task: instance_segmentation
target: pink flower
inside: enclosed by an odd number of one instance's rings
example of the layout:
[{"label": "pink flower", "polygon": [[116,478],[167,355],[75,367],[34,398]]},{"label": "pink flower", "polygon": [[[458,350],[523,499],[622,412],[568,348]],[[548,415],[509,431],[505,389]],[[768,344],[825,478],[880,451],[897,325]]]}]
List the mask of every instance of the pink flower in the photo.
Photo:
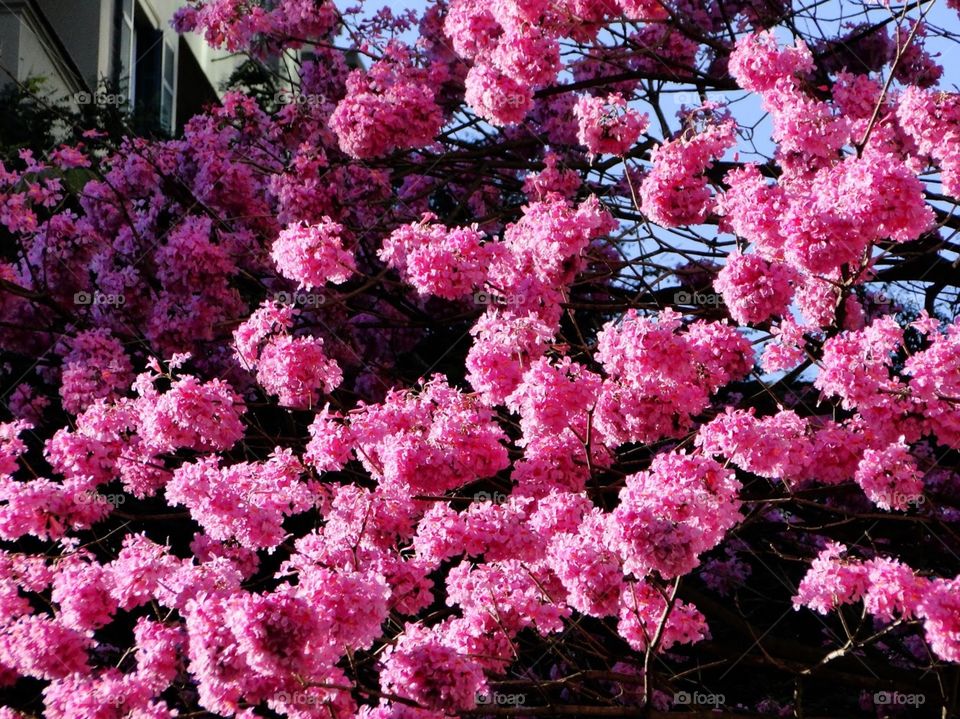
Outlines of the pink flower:
[{"label": "pink flower", "polygon": [[881,450],[866,449],[856,472],[855,479],[870,500],[882,509],[891,509],[904,510],[922,500],[923,482],[908,446],[901,436],[898,441],[890,444]]},{"label": "pink flower", "polygon": [[606,532],[607,540],[623,561],[624,571],[641,579],[654,569],[666,580],[687,573],[699,564],[699,554],[717,545],[740,518],[738,492],[741,486],[731,471],[710,458],[679,453],[666,453],[655,456],[649,471],[628,476],[625,487],[620,493],[620,503],[608,517]]},{"label": "pink flower", "polygon": [[444,645],[436,634],[411,623],[400,637],[395,646],[388,648],[382,658],[383,668],[380,675],[381,690],[411,699],[427,707],[438,708],[472,709],[476,704],[476,696],[486,685],[482,671],[476,663],[453,648]]},{"label": "pink flower", "polygon": [[19,438],[20,434],[32,428],[31,424],[23,420],[17,420],[0,424],[0,475],[11,475],[18,469],[18,457],[26,451],[26,444]]},{"label": "pink flower", "polygon": [[133,381],[133,374],[130,361],[120,342],[106,328],[81,332],[69,342],[70,349],[65,355],[60,394],[65,410],[73,414],[77,414],[98,399],[114,399],[129,389]]},{"label": "pink flower", "polygon": [[282,276],[298,282],[300,287],[308,290],[323,286],[328,282],[339,284],[347,281],[356,271],[353,254],[345,249],[343,243],[344,227],[325,216],[318,225],[310,225],[300,222],[290,226],[280,233],[272,248],[271,255]]},{"label": "pink flower", "polygon": [[187,506],[194,518],[212,538],[221,540],[236,539],[241,545],[255,549],[277,546],[284,538],[282,523],[285,516],[306,511],[314,505],[315,495],[309,484],[300,481],[301,467],[290,451],[277,450],[270,459],[262,463],[242,463],[220,468],[218,459],[209,457],[192,464],[185,464],[175,471],[166,491],[169,503]]},{"label": "pink flower", "polygon": [[924,618],[924,624],[927,640],[935,653],[944,661],[953,662],[960,662],[960,578],[949,580],[939,578],[931,582],[918,608],[918,614]]},{"label": "pink flower", "polygon": [[502,404],[517,387],[530,364],[544,352],[547,344],[554,334],[550,328],[532,313],[521,315],[491,307],[478,320],[470,332],[475,338],[474,343],[466,358],[467,378],[473,388],[490,404]]},{"label": "pink flower", "polygon": [[257,379],[267,392],[278,396],[278,401],[281,406],[299,409],[306,409],[317,405],[320,393],[330,393],[343,381],[343,374],[337,362],[327,356],[322,339],[309,337],[292,337],[286,336],[272,338],[264,348],[258,361]]},{"label": "pink flower", "polygon": [[642,182],[639,189],[643,212],[654,222],[664,227],[674,227],[702,222],[712,209],[713,199],[703,172],[728,148],[734,144],[734,124],[730,121],[709,125],[703,132],[666,141],[651,152],[652,169]]},{"label": "pink flower", "polygon": [[505,436],[492,417],[492,413],[474,399],[465,396],[442,381],[436,380],[426,384],[420,394],[391,392],[382,406],[369,406],[350,422],[357,439],[358,457],[371,474],[383,483],[417,492],[438,493],[459,487],[479,478],[491,476],[508,465],[507,453],[502,443]]},{"label": "pink flower", "polygon": [[604,542],[604,520],[602,514],[595,512],[586,516],[574,532],[557,532],[551,540],[548,551],[548,563],[568,592],[567,601],[572,607],[585,614],[600,617],[617,615],[619,611],[624,580],[619,558]]},{"label": "pink flower", "polygon": [[148,385],[143,390],[137,404],[140,411],[139,430],[148,445],[160,452],[184,448],[198,450],[223,450],[231,447],[243,436],[244,428],[240,418],[244,410],[243,402],[227,382],[217,379],[202,384],[195,376],[187,375],[173,383],[168,391],[161,394]]},{"label": "pink flower", "polygon": [[352,157],[364,159],[387,154],[397,149],[419,148],[428,145],[441,129],[443,118],[427,78],[417,69],[398,62],[381,61],[373,65],[368,73],[356,69],[348,78],[346,95],[339,103],[329,119],[330,127],[337,135],[341,149]]},{"label": "pink flower", "polygon": [[714,281],[714,287],[721,293],[733,319],[740,324],[762,323],[772,317],[785,314],[793,293],[792,282],[797,275],[791,268],[781,263],[771,263],[756,255],[733,254],[727,258],[727,262]]},{"label": "pink flower", "polygon": [[710,395],[726,383],[745,375],[752,366],[752,352],[746,340],[730,326],[717,323],[694,323],[686,334],[680,332],[680,315],[670,310],[663,310],[657,319],[643,317],[630,309],[619,324],[608,323],[599,334],[596,355],[608,376],[601,388],[596,409],[595,426],[612,442],[651,441],[668,436],[676,436],[690,426],[692,415],[700,412],[708,405]]},{"label": "pink flower", "polygon": [[491,263],[498,257],[496,243],[484,242],[485,236],[475,227],[449,228],[433,223],[437,218],[431,213],[426,213],[420,222],[406,225],[396,230],[387,238],[378,254],[388,265],[398,270],[403,278],[415,287],[421,295],[434,295],[452,300],[468,295],[485,281]]},{"label": "pink flower", "polygon": [[794,46],[779,49],[775,35],[771,31],[745,35],[740,38],[729,62],[730,71],[743,89],[762,93],[772,90],[779,81],[785,78],[792,80],[795,76],[810,72],[813,68],[813,58],[805,43],[799,39]]},{"label": "pink flower", "polygon": [[74,673],[85,673],[89,671],[88,651],[94,642],[83,633],[68,627],[58,620],[42,615],[34,614],[17,619],[0,633],[0,665],[13,669],[18,675],[50,680],[66,677]]},{"label": "pink flower", "polygon": [[625,99],[617,92],[604,98],[584,95],[579,98],[575,110],[579,125],[578,140],[594,155],[607,154],[622,155],[634,144],[649,122],[647,116],[629,108]]},{"label": "pink flower", "polygon": [[117,601],[111,596],[109,576],[102,566],[90,558],[73,556],[66,559],[59,564],[54,578],[51,599],[59,604],[61,619],[65,625],[81,631],[95,630],[109,623],[118,606]]},{"label": "pink flower", "polygon": [[722,455],[744,470],[763,477],[781,479],[786,482],[792,482],[804,475],[812,449],[810,441],[807,436],[808,423],[793,411],[784,410],[770,416],[756,419],[752,411],[736,410],[728,408],[725,413],[700,428],[696,442],[707,454]]},{"label": "pink flower", "polygon": [[797,594],[793,599],[794,609],[806,606],[822,614],[826,614],[841,605],[855,602],[862,598],[868,587],[868,575],[865,567],[859,561],[842,559],[841,556],[847,549],[841,545],[831,542],[818,555],[798,587]]},{"label": "pink flower", "polygon": [[693,605],[677,600],[668,613],[666,600],[658,588],[646,582],[629,582],[621,593],[618,632],[634,650],[641,652],[645,651],[663,622],[663,630],[657,650],[664,651],[677,644],[688,644],[695,643],[710,636],[705,618]]},{"label": "pink flower", "polygon": [[166,581],[178,567],[180,561],[168,552],[167,548],[152,541],[142,534],[131,534],[124,538],[123,547],[114,561],[105,566],[108,586],[112,597],[118,604],[120,608],[128,611],[136,607],[147,603],[153,598],[162,582]]},{"label": "pink flower", "polygon": [[521,122],[533,104],[533,90],[531,86],[512,79],[487,61],[478,60],[469,71],[466,78],[466,101],[480,116],[497,125],[504,125]]}]

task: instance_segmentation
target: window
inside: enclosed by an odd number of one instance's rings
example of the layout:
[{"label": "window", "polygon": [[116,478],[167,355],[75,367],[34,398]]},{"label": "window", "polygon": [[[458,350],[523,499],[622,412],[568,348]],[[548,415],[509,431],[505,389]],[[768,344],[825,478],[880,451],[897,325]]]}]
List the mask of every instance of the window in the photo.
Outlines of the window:
[{"label": "window", "polygon": [[123,0],[121,7],[119,35],[119,63],[118,84],[122,91],[126,92],[129,107],[133,107],[134,103],[135,66],[134,57],[135,46],[134,39],[134,0]]},{"label": "window", "polygon": [[161,80],[160,103],[160,121],[162,126],[172,132],[174,128],[176,88],[176,79],[177,75],[176,68],[177,57],[176,48],[169,40],[164,40]]},{"label": "window", "polygon": [[177,46],[164,37],[164,32],[158,29],[135,0],[123,0],[120,11],[119,26],[119,86],[127,92],[128,106],[134,116],[134,123],[145,130],[157,129],[172,133],[175,128]]}]

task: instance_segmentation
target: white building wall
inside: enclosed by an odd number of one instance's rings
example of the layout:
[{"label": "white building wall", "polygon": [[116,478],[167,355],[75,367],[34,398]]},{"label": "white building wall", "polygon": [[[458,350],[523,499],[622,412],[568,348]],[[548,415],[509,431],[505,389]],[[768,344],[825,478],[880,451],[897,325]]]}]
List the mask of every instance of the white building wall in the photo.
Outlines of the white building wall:
[{"label": "white building wall", "polygon": [[32,3],[7,0],[0,4],[0,86],[42,76],[46,93],[51,99],[70,100],[76,93],[84,88],[84,84],[76,66],[64,51],[64,47]]},{"label": "white building wall", "polygon": [[[115,78],[116,17],[117,7],[123,0],[3,0],[0,4],[0,86],[11,81],[4,69],[19,81],[39,75],[46,77],[52,93],[63,97],[72,96],[79,91],[95,89],[101,81]],[[182,38],[196,59],[209,85],[219,94],[223,84],[243,61],[241,56],[210,48],[199,34],[189,33]],[[174,12],[182,5],[181,0],[134,0],[153,27],[163,32],[163,41],[178,49],[180,37],[170,25]]]}]

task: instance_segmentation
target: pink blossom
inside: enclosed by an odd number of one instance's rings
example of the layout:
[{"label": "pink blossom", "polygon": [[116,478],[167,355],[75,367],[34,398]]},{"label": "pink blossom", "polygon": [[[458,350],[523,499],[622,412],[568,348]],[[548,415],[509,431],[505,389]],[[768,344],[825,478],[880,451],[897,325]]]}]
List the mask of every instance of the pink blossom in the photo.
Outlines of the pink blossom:
[{"label": "pink blossom", "polygon": [[443,119],[428,80],[420,71],[402,64],[382,61],[373,65],[368,73],[356,69],[347,79],[347,94],[338,104],[329,119],[331,129],[337,134],[340,148],[352,157],[364,159],[386,154],[398,149],[423,147],[429,144],[440,130]]},{"label": "pink blossom", "polygon": [[32,425],[24,420],[18,420],[0,424],[0,475],[11,475],[18,469],[17,458],[26,451],[26,445],[19,436],[23,432],[31,429]]},{"label": "pink blossom", "polygon": [[799,586],[793,601],[795,608],[806,606],[822,614],[826,614],[841,605],[855,602],[862,598],[868,587],[868,576],[866,568],[858,561],[843,559],[841,555],[846,551],[844,546],[831,542],[819,553]]},{"label": "pink blossom", "polygon": [[479,667],[469,658],[461,655],[454,648],[444,645],[435,634],[416,625],[408,625],[407,629],[399,638],[395,646],[389,648],[382,658],[381,686],[383,690],[409,698],[430,708],[453,707],[460,709],[469,709],[475,706],[477,693],[485,687],[485,680]]},{"label": "pink blossom", "polygon": [[763,477],[780,479],[790,483],[802,476],[806,470],[812,448],[808,435],[808,423],[791,410],[784,410],[770,416],[757,419],[751,411],[729,409],[699,429],[696,442],[707,454],[722,455],[744,470]]},{"label": "pink blossom", "polygon": [[328,357],[320,338],[283,336],[271,339],[264,348],[258,360],[257,379],[267,392],[278,396],[280,406],[302,409],[316,406],[321,392],[329,394],[343,381],[343,374],[336,361]]},{"label": "pink blossom", "polygon": [[544,170],[529,174],[524,181],[524,191],[530,201],[546,200],[550,194],[554,193],[568,200],[572,198],[581,185],[581,181],[577,172],[571,169],[563,167],[557,154],[548,151],[544,158]]},{"label": "pink blossom", "polygon": [[314,493],[308,484],[300,481],[301,467],[290,451],[278,451],[265,463],[242,463],[220,468],[217,458],[205,458],[193,464],[186,464],[175,471],[166,491],[169,502],[186,506],[194,518],[212,538],[221,540],[236,539],[241,545],[257,549],[276,546],[283,538],[282,522],[285,516],[302,512],[313,506]]},{"label": "pink blossom", "polygon": [[508,76],[487,61],[477,61],[469,71],[466,78],[466,101],[478,114],[496,125],[506,125],[522,121],[531,107],[533,100],[533,92],[531,87]]},{"label": "pink blossom", "polygon": [[639,189],[643,212],[654,222],[664,227],[673,227],[701,222],[712,209],[713,198],[703,173],[715,159],[734,143],[734,128],[731,122],[709,125],[703,132],[666,141],[651,152],[652,169],[643,181]]},{"label": "pink blossom", "polygon": [[180,448],[222,450],[232,446],[243,436],[244,428],[240,418],[244,411],[242,401],[227,382],[217,379],[202,384],[196,377],[188,375],[175,381],[167,392],[159,393],[150,385],[142,388],[141,399],[137,405],[140,410],[139,430],[147,444],[159,451],[168,451]]},{"label": "pink blossom", "polygon": [[18,675],[44,679],[62,678],[74,673],[85,673],[89,671],[88,650],[93,644],[92,640],[83,633],[69,627],[56,619],[36,614],[17,619],[0,633],[0,665],[12,668]]},{"label": "pink blossom", "polygon": [[906,510],[910,504],[918,503],[923,491],[923,483],[909,449],[902,437],[897,441],[879,450],[867,448],[856,472],[855,479],[870,500],[882,509]]},{"label": "pink blossom", "polygon": [[621,592],[624,586],[623,573],[618,556],[604,542],[604,520],[602,514],[594,512],[586,516],[575,532],[557,532],[551,540],[548,551],[548,562],[568,593],[567,602],[580,612],[594,616],[616,616],[619,612]]},{"label": "pink blossom", "polygon": [[64,359],[63,375],[60,393],[65,410],[76,415],[97,399],[114,399],[129,389],[133,380],[131,363],[121,343],[106,329],[81,332],[69,342],[70,348]]},{"label": "pink blossom", "polygon": [[723,294],[724,300],[734,320],[742,324],[758,323],[763,322],[773,316],[783,315],[786,311],[793,293],[791,282],[796,275],[789,267],[781,263],[771,263],[756,255],[735,254],[730,256],[714,282],[714,287]]},{"label": "pink blossom", "polygon": [[373,475],[386,484],[427,492],[441,492],[461,486],[478,478],[491,476],[508,465],[506,450],[501,442],[505,435],[492,419],[490,411],[477,402],[440,381],[433,381],[425,386],[420,394],[391,392],[382,406],[366,408],[364,412],[352,420],[351,425],[358,439],[358,458]]},{"label": "pink blossom", "polygon": [[666,453],[655,456],[649,471],[628,476],[625,487],[620,493],[620,503],[608,518],[606,533],[607,540],[623,561],[624,571],[642,580],[652,569],[667,579],[687,573],[699,564],[698,555],[719,543],[727,530],[740,521],[738,495],[740,484],[731,471],[710,458],[679,453]]},{"label": "pink blossom", "polygon": [[692,644],[710,636],[704,616],[692,605],[679,601],[669,608],[661,590],[651,584],[643,582],[630,582],[624,589],[621,595],[618,632],[635,651],[646,651],[662,623],[663,631],[656,649],[665,650],[677,644]]},{"label": "pink blossom", "polygon": [[485,281],[490,263],[497,258],[496,245],[484,241],[485,237],[475,226],[449,229],[433,222],[438,218],[431,213],[426,213],[420,222],[406,225],[396,230],[387,238],[378,254],[388,265],[398,270],[403,278],[414,286],[422,296],[430,294],[452,300],[468,295]]},{"label": "pink blossom", "polygon": [[59,604],[61,619],[66,626],[82,631],[95,630],[109,623],[118,605],[116,601],[111,595],[108,574],[101,565],[91,558],[75,556],[66,559],[58,565],[51,595],[51,599]]},{"label": "pink blossom", "polygon": [[813,58],[808,48],[802,40],[798,40],[795,45],[781,49],[772,31],[760,33],[744,35],[738,42],[729,64],[730,71],[744,89],[762,93],[771,90],[782,79],[809,72],[813,67]]},{"label": "pink blossom", "polygon": [[178,565],[178,560],[168,552],[167,548],[152,541],[142,534],[126,536],[121,550],[114,561],[106,565],[107,583],[112,597],[118,604],[121,609],[128,610],[146,603],[151,600],[163,581],[172,575]]},{"label": "pink blossom", "polygon": [[608,154],[620,155],[625,153],[637,140],[648,124],[647,117],[628,107],[626,100],[617,92],[604,98],[584,95],[579,98],[575,110],[579,125],[578,139],[593,155]]},{"label": "pink blossom", "polygon": [[502,404],[517,387],[530,363],[539,357],[545,350],[547,343],[553,336],[553,331],[534,314],[520,315],[510,311],[491,307],[478,320],[470,332],[475,338],[474,343],[466,358],[467,378],[471,385],[489,404]]},{"label": "pink blossom", "polygon": [[356,270],[353,254],[345,249],[343,241],[344,227],[325,216],[319,224],[311,225],[301,222],[290,226],[280,233],[273,245],[271,255],[279,270],[285,277],[298,282],[300,287],[308,290],[323,286],[328,282],[339,284],[347,281]]},{"label": "pink blossom", "polygon": [[935,579],[929,586],[918,608],[918,614],[924,618],[924,624],[927,640],[935,653],[945,661],[955,662],[960,661],[960,626],[957,621],[960,614],[960,579]]}]

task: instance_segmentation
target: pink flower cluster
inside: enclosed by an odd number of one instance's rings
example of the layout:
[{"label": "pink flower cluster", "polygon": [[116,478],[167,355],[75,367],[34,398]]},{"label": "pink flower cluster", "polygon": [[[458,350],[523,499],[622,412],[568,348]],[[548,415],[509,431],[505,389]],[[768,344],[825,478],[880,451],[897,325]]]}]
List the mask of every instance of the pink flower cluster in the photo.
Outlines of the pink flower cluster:
[{"label": "pink flower cluster", "polygon": [[578,121],[578,140],[594,155],[608,154],[621,155],[631,148],[648,125],[648,118],[628,106],[627,101],[617,92],[604,98],[584,95],[578,99],[575,111]]},{"label": "pink flower cluster", "polygon": [[[492,414],[475,399],[465,395],[436,378],[425,385],[419,393],[391,392],[382,405],[373,405],[350,417],[344,430],[355,444],[356,456],[368,471],[383,484],[399,490],[432,494],[446,492],[480,478],[492,476],[508,465],[504,434],[492,419]],[[324,466],[338,465],[342,457],[334,445],[314,444],[309,448],[314,462]],[[321,436],[329,431],[322,428],[333,420],[321,414],[315,436]]]},{"label": "pink flower cluster", "polygon": [[436,216],[427,212],[420,222],[404,226],[394,231],[384,242],[378,256],[397,271],[423,295],[434,295],[448,299],[457,299],[469,294],[484,282],[491,263],[497,260],[497,244],[484,241],[485,237],[475,226],[449,229],[435,223]]},{"label": "pink flower cluster", "polygon": [[516,389],[529,365],[543,354],[554,333],[548,326],[533,313],[521,315],[491,307],[477,321],[471,330],[474,342],[466,358],[467,378],[473,388],[490,404],[503,404],[508,396]]},{"label": "pink flower cluster", "polygon": [[128,390],[134,381],[131,363],[121,343],[106,329],[96,329],[78,333],[70,343],[70,347],[64,357],[60,394],[64,409],[73,414],[78,414],[95,401],[100,399],[113,400]]},{"label": "pink flower cluster", "polygon": [[185,464],[175,470],[166,488],[166,497],[171,504],[186,506],[195,520],[211,538],[219,540],[236,540],[242,546],[254,549],[274,547],[284,539],[282,524],[284,516],[303,512],[311,508],[317,500],[316,491],[307,483],[301,481],[302,468],[290,450],[276,452],[264,463],[243,463],[220,468],[217,458],[208,457],[191,464]]},{"label": "pink flower cluster", "polygon": [[713,198],[704,174],[714,159],[718,159],[735,141],[733,122],[723,121],[717,124],[710,124],[701,132],[668,140],[651,151],[652,169],[643,180],[639,189],[643,213],[655,223],[664,227],[674,227],[702,222],[712,209]]},{"label": "pink flower cluster", "polygon": [[319,224],[309,226],[302,222],[291,226],[282,231],[273,245],[271,255],[282,275],[297,282],[300,287],[308,290],[324,286],[328,282],[339,284],[347,281],[356,271],[355,261],[352,253],[345,249],[343,235],[344,227],[325,216]]},{"label": "pink flower cluster", "polygon": [[298,409],[305,409],[317,406],[321,392],[330,393],[342,383],[343,373],[337,362],[328,356],[321,338],[302,335],[294,336],[290,334],[297,311],[291,306],[266,302],[234,331],[234,345],[236,356],[244,367],[256,373],[257,380],[268,393],[276,395],[281,406]]},{"label": "pink flower cluster", "polygon": [[848,548],[836,543],[829,543],[812,563],[794,598],[794,608],[806,606],[825,615],[843,605],[863,601],[865,610],[880,621],[889,622],[899,618],[907,619],[918,618],[923,620],[927,640],[936,654],[945,661],[957,661],[960,656],[960,618],[956,590],[960,578],[950,580],[938,578],[930,579],[920,576],[909,567],[894,559],[879,557],[865,561],[847,556]]},{"label": "pink flower cluster", "polygon": [[960,100],[957,95],[937,92],[911,86],[906,88],[898,99],[896,114],[900,124],[922,153],[938,163],[942,173],[941,179],[945,193],[955,198],[960,197]]},{"label": "pink flower cluster", "polygon": [[444,19],[444,30],[456,53],[473,62],[465,78],[465,101],[482,117],[496,124],[519,123],[532,107],[534,89],[550,84],[561,67],[559,38],[564,30],[555,20],[546,3],[537,2],[522,6],[518,3],[502,3],[490,7],[475,0],[453,0]]},{"label": "pink flower cluster", "polygon": [[252,44],[261,36],[285,37],[292,34],[299,37],[315,36],[322,37],[328,35],[337,26],[337,14],[334,6],[329,2],[313,3],[302,0],[285,0],[265,6],[232,0],[189,0],[188,4],[178,10],[174,17],[174,25],[179,32],[202,31],[205,40],[213,47],[224,46],[231,51],[241,50]]},{"label": "pink flower cluster", "polygon": [[368,71],[354,70],[347,80],[346,95],[338,104],[329,119],[330,128],[337,134],[340,148],[351,157],[364,159],[387,154],[395,150],[423,147],[429,144],[440,130],[443,122],[443,116],[436,102],[428,73],[411,65],[410,60],[402,56],[377,62]]},{"label": "pink flower cluster", "polygon": [[624,571],[642,579],[653,569],[666,580],[688,573],[698,565],[700,554],[716,546],[724,536],[740,519],[738,494],[740,486],[733,472],[708,457],[678,453],[668,453],[655,456],[648,471],[627,477],[625,487],[620,493],[620,503],[611,515],[606,538],[622,559]]},{"label": "pink flower cluster", "polygon": [[736,254],[728,256],[727,262],[714,281],[714,287],[722,294],[731,316],[735,321],[742,324],[761,323],[775,316],[783,316],[786,312],[793,294],[792,282],[796,276],[790,267],[780,263],[772,263],[755,254]]},{"label": "pink flower cluster", "polygon": [[532,203],[524,207],[522,218],[504,228],[501,260],[491,267],[488,276],[488,285],[493,292],[512,300],[512,311],[534,311],[549,325],[555,325],[562,311],[559,305],[563,297],[563,291],[583,265],[583,254],[593,241],[613,232],[617,226],[612,216],[594,196],[576,206],[552,195],[545,201]]},{"label": "pink flower cluster", "polygon": [[243,436],[244,428],[240,418],[243,412],[244,403],[228,384],[220,379],[202,383],[195,376],[186,375],[172,383],[169,390],[161,393],[156,390],[154,380],[141,376],[136,384],[142,398],[137,407],[140,411],[139,431],[146,445],[161,452],[183,448],[204,451],[229,449]]},{"label": "pink flower cluster", "polygon": [[692,417],[708,406],[710,395],[729,382],[744,377],[753,367],[753,352],[748,341],[731,326],[718,323],[695,323],[683,332],[680,315],[666,309],[656,319],[643,317],[631,309],[619,325],[610,323],[599,333],[596,357],[602,364],[607,376],[597,400],[596,427],[606,436],[617,442],[652,442],[662,438],[679,436],[692,426]]}]

